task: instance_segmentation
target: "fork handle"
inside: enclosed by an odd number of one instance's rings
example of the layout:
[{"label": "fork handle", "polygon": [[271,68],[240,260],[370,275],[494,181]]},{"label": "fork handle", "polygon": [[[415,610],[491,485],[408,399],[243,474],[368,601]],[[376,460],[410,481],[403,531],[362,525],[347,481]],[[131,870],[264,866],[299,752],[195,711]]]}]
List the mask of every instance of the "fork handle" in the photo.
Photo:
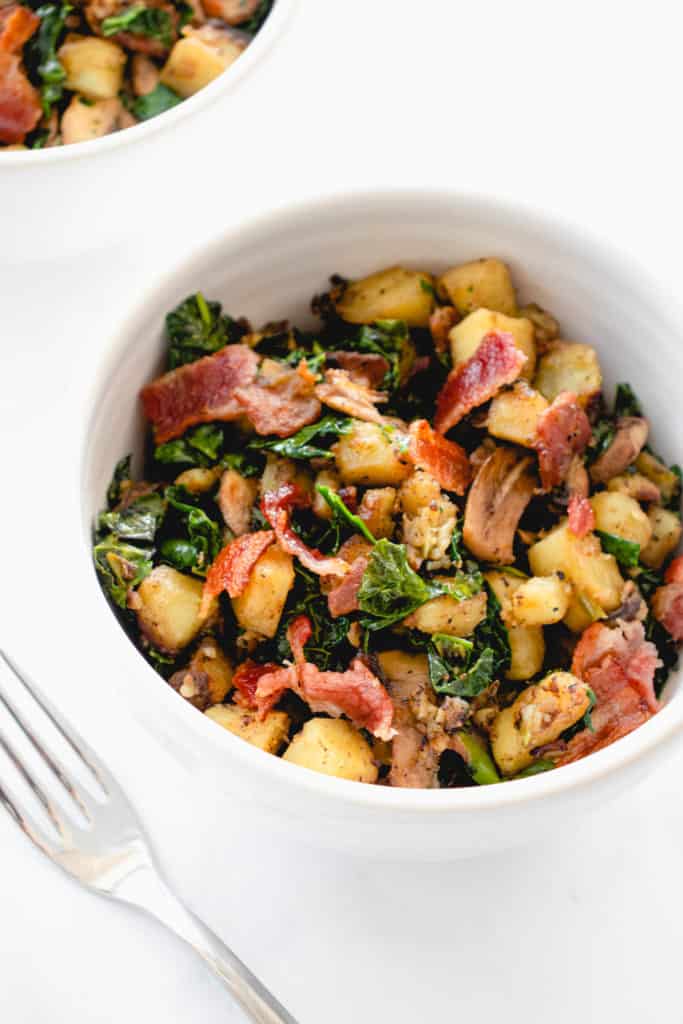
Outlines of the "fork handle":
[{"label": "fork handle", "polygon": [[258,1024],[299,1024],[296,1020],[252,973],[248,968],[203,922],[187,909],[168,887],[155,869],[149,865],[148,869],[135,872],[115,894],[119,898],[139,907],[157,919],[177,935],[203,959],[235,999],[250,1020]]}]

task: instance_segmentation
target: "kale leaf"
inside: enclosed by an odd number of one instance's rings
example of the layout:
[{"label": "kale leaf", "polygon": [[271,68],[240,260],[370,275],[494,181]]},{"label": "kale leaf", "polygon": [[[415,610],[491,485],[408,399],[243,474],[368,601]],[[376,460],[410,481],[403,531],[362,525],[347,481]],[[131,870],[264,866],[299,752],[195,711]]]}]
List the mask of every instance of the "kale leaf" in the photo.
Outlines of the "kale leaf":
[{"label": "kale leaf", "polygon": [[224,442],[224,433],[220,426],[213,424],[203,424],[188,431],[180,438],[156,446],[154,450],[154,460],[164,464],[180,464],[192,467],[207,467],[217,462]]},{"label": "kale leaf", "polygon": [[474,637],[475,651],[481,652],[487,647],[492,650],[494,658],[492,673],[492,678],[496,677],[499,673],[509,667],[511,655],[510,645],[508,633],[501,617],[501,605],[491,587],[486,583],[487,597],[487,611],[485,619],[475,628]]},{"label": "kale leaf", "polygon": [[408,565],[405,545],[381,539],[374,546],[358,592],[359,608],[367,614],[362,623],[365,628],[374,631],[385,628],[403,619],[429,600],[444,593],[445,589],[441,584],[423,579]]},{"label": "kale leaf", "polygon": [[603,551],[614,556],[619,564],[625,567],[634,567],[638,565],[640,550],[640,544],[619,537],[613,534],[599,530],[595,530],[596,535],[599,537]]},{"label": "kale leaf", "polygon": [[358,516],[351,512],[340,497],[328,487],[324,485],[317,485],[316,489],[321,495],[332,511],[334,518],[349,525],[354,531],[359,533],[372,544],[377,543],[375,538],[363,520]]},{"label": "kale leaf", "polygon": [[167,47],[172,45],[174,32],[172,19],[168,11],[155,7],[148,7],[144,4],[139,3],[133,5],[120,13],[105,18],[101,24],[102,35],[106,37],[125,31],[157,40]]},{"label": "kale leaf", "polygon": [[312,634],[305,647],[306,658],[322,670],[347,668],[353,651],[346,637],[351,623],[348,617],[342,616],[334,619],[330,616],[326,597],[320,591],[319,579],[296,562],[294,584],[291,590],[272,646],[272,657],[279,663],[293,656],[286,634],[290,622],[299,615],[306,615],[311,622]]},{"label": "kale leaf", "polygon": [[130,588],[135,588],[153,569],[152,555],[154,550],[150,547],[138,547],[120,540],[115,534],[109,534],[95,545],[93,549],[94,562],[104,590],[115,604],[122,609],[127,608],[127,595]]},{"label": "kale leaf", "polygon": [[98,519],[98,532],[106,531],[128,541],[140,541],[152,543],[165,515],[166,503],[162,495],[156,491],[150,491],[141,495],[124,508],[101,513]]},{"label": "kale leaf", "polygon": [[614,411],[615,417],[622,417],[631,416],[638,417],[642,416],[642,407],[637,397],[631,387],[628,383],[622,382],[617,385],[615,398]]},{"label": "kale leaf", "polygon": [[[195,575],[203,576],[221,548],[221,530],[219,524],[211,519],[182,486],[171,485],[166,488],[165,494],[169,507],[175,510],[174,522],[170,528],[183,531],[186,536],[167,538],[162,545],[160,554],[168,558],[177,568],[181,561],[184,569],[189,569]],[[182,558],[178,557],[179,548],[172,548],[168,543],[172,538],[184,541],[189,546],[182,548]]]},{"label": "kale leaf", "polygon": [[250,18],[245,21],[240,23],[239,29],[252,35],[256,34],[260,29],[268,16],[272,8],[274,0],[262,0]]},{"label": "kale leaf", "polygon": [[395,390],[405,381],[415,360],[415,349],[406,323],[402,320],[393,320],[386,319],[377,321],[372,325],[363,325],[356,336],[344,341],[343,348],[382,355],[389,363],[389,369],[382,384],[385,389]]},{"label": "kale leaf", "polygon": [[138,120],[143,121],[154,117],[171,109],[182,102],[182,98],[171,89],[160,82],[152,91],[144,95],[139,96],[131,103],[131,111]]},{"label": "kale leaf", "polygon": [[[474,697],[483,691],[493,680],[495,657],[493,650],[486,646],[477,656],[474,643],[468,640],[443,634],[434,634],[427,652],[431,685],[437,694],[462,697]],[[454,660],[460,664],[454,664]]]},{"label": "kale leaf", "polygon": [[123,494],[122,484],[130,482],[131,478],[131,455],[127,455],[119,460],[115,467],[113,475],[107,491],[107,498],[108,508],[111,509],[120,502]]},{"label": "kale leaf", "polygon": [[38,7],[35,13],[40,17],[41,23],[36,33],[27,44],[25,51],[25,58],[27,66],[33,75],[40,83],[41,98],[44,115],[48,118],[52,109],[52,105],[62,98],[66,73],[57,56],[57,50],[60,38],[65,29],[66,18],[74,8],[66,3],[49,3]]},{"label": "kale leaf", "polygon": [[208,354],[214,353],[229,343],[237,341],[245,334],[245,328],[230,317],[221,313],[221,303],[214,301],[207,301],[200,291],[188,297],[166,316],[166,330],[170,341],[168,359],[170,369],[192,362]]},{"label": "kale leaf", "polygon": [[[301,429],[293,435],[284,439],[255,440],[250,443],[249,448],[273,452],[285,457],[307,461],[313,458],[333,458],[332,453],[327,449],[320,447],[320,443],[328,442],[344,434],[349,433],[352,427],[351,419],[330,414],[323,417],[315,423]],[[317,445],[310,442],[318,441]]]}]

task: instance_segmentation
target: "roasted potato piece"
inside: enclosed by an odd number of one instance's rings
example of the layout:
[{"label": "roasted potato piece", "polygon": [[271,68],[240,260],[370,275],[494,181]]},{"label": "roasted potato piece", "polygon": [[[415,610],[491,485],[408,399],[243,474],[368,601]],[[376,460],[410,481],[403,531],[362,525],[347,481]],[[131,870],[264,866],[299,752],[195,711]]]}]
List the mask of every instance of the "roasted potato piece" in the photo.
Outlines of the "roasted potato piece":
[{"label": "roasted potato piece", "polygon": [[205,714],[219,725],[246,741],[270,754],[276,754],[286,740],[289,732],[290,722],[288,715],[281,711],[270,711],[264,719],[260,720],[257,712],[230,704],[218,704],[206,710]]},{"label": "roasted potato piece", "polygon": [[668,503],[680,489],[680,477],[647,451],[641,451],[636,460],[635,465],[636,469],[650,480],[659,488],[662,500]]},{"label": "roasted potato piece", "polygon": [[590,500],[594,512],[596,529],[616,536],[622,539],[636,543],[642,548],[647,545],[652,535],[652,524],[637,501],[623,493],[616,491],[603,491],[594,495]]},{"label": "roasted potato piece", "polygon": [[508,611],[504,617],[510,625],[525,626],[536,626],[549,625],[561,621],[567,612],[572,592],[571,585],[558,575],[540,577],[534,576],[526,580],[520,580],[520,585],[515,588],[509,600]]},{"label": "roasted potato piece", "polygon": [[455,308],[463,316],[482,307],[515,317],[517,313],[517,305],[515,293],[507,265],[498,259],[489,258],[476,260],[448,269],[438,280],[437,287],[440,295],[448,297]]},{"label": "roasted potato piece", "polygon": [[604,612],[611,612],[619,606],[624,584],[614,557],[602,552],[598,538],[592,534],[579,538],[569,530],[565,519],[542,539],[528,549],[529,566],[535,576],[548,576],[561,571],[578,591],[583,593],[590,602]]},{"label": "roasted potato piece", "polygon": [[175,43],[161,72],[160,81],[183,98],[187,98],[202,89],[222,73],[238,58],[245,47],[246,42],[229,31],[210,22],[198,28],[187,26],[183,29],[183,37]]},{"label": "roasted potato piece", "polygon": [[[467,637],[486,616],[487,596],[484,590],[472,597],[460,601],[449,595],[443,595],[429,600],[404,620],[404,625],[430,634],[441,633],[453,636]],[[447,583],[448,577],[437,577],[441,581]]]},{"label": "roasted potato piece", "polygon": [[530,679],[541,670],[545,656],[545,640],[542,626],[509,626],[508,635],[511,653],[510,665],[505,674],[507,679],[515,681],[522,681]]},{"label": "roasted potato piece", "polygon": [[382,429],[379,425],[354,419],[352,430],[347,434],[342,436],[333,448],[337,468],[343,482],[347,484],[359,484],[373,486],[397,486],[411,474],[412,468],[401,449],[402,435],[397,431],[393,433]]},{"label": "roasted potato piece", "polygon": [[177,485],[185,487],[186,490],[193,494],[198,494],[205,493],[211,490],[221,475],[222,471],[220,467],[208,468],[197,467],[186,470],[180,473],[173,482]]},{"label": "roasted potato piece", "polygon": [[533,385],[550,403],[563,391],[573,392],[579,397],[581,404],[586,405],[590,397],[600,391],[602,384],[602,375],[596,351],[591,346],[563,341],[553,342],[547,352],[539,361]]},{"label": "roasted potato piece", "polygon": [[200,642],[188,665],[173,674],[168,682],[184,698],[201,710],[223,701],[232,688],[232,664],[223,653],[214,637],[206,636]]},{"label": "roasted potato piece", "polygon": [[679,517],[672,511],[653,505],[648,512],[648,518],[652,528],[651,539],[645,548],[641,549],[640,556],[642,562],[652,568],[660,568],[666,560],[676,550],[681,538],[681,522]]},{"label": "roasted potato piece", "polygon": [[153,646],[167,653],[177,653],[189,644],[199,632],[206,620],[200,617],[199,610],[203,586],[201,580],[185,575],[166,565],[161,565],[154,568],[141,583],[134,595],[132,606],[136,612],[139,626],[143,634]]},{"label": "roasted potato piece", "polygon": [[661,498],[661,491],[656,484],[641,473],[633,472],[629,472],[613,477],[607,482],[607,490],[623,493],[639,502],[659,502]]},{"label": "roasted potato piece", "polygon": [[467,360],[472,356],[485,336],[492,331],[506,332],[511,334],[516,347],[526,356],[526,362],[522,368],[521,375],[529,380],[533,375],[536,362],[536,349],[533,325],[528,319],[507,316],[487,308],[480,308],[466,317],[450,331],[451,354],[454,366]]},{"label": "roasted potato piece", "polygon": [[358,324],[368,324],[380,319],[403,319],[410,327],[427,327],[434,304],[430,288],[433,284],[432,275],[426,272],[408,270],[395,265],[349,284],[336,304],[337,313],[348,322]]},{"label": "roasted potato piece", "polygon": [[567,672],[556,671],[551,673],[538,683],[527,687],[517,698],[511,706],[500,711],[491,725],[490,738],[493,755],[502,773],[508,776],[515,775],[534,761],[533,750],[558,738],[563,732],[581,719],[590,706],[590,698],[587,685],[581,680]]},{"label": "roasted potato piece", "polygon": [[70,35],[58,51],[58,58],[66,73],[65,88],[80,94],[90,100],[104,100],[117,98],[122,86],[124,66],[126,62],[126,55],[122,47],[112,41],[95,36]]},{"label": "roasted potato piece", "polygon": [[367,526],[375,538],[391,538],[394,532],[395,524],[393,516],[396,505],[397,492],[394,487],[368,489],[363,496],[358,512],[359,516]]},{"label": "roasted potato piece", "polygon": [[525,381],[521,380],[514,384],[512,388],[499,392],[492,401],[489,408],[487,420],[487,427],[489,434],[499,439],[527,447],[534,447],[538,422],[541,415],[548,407],[548,403],[542,395],[528,386]]},{"label": "roasted potato piece", "polygon": [[64,145],[88,141],[105,136],[119,127],[119,120],[123,110],[120,100],[116,98],[107,99],[84,103],[79,96],[73,96],[61,119],[61,138]]},{"label": "roasted potato piece", "polygon": [[423,561],[441,562],[446,559],[457,517],[456,507],[446,494],[442,492],[436,480],[423,470],[416,470],[402,485],[399,492],[400,505],[403,512],[402,522],[403,540],[406,545],[408,560],[412,568],[419,568]]},{"label": "roasted potato piece", "polygon": [[294,736],[283,756],[284,760],[320,773],[358,782],[373,783],[377,780],[378,770],[373,757],[372,749],[360,732],[348,721],[340,719],[314,718],[305,723],[302,730]]},{"label": "roasted potato piece", "polygon": [[256,563],[247,586],[240,596],[232,599],[232,606],[238,622],[243,629],[253,631],[265,637],[273,637],[277,631],[280,618],[290,589],[294,581],[293,557],[276,546],[271,546],[265,550]]}]

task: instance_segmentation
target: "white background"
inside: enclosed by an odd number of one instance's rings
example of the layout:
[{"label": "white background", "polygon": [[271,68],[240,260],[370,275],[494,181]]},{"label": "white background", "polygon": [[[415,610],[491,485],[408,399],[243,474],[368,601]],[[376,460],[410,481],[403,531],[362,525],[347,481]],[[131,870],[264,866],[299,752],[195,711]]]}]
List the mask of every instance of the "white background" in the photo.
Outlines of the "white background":
[{"label": "white background", "polygon": [[[1,640],[53,694],[114,768],[138,805],[176,889],[273,988],[303,1024],[382,1021],[405,1024],[437,1019],[526,1022],[679,1020],[683,820],[680,792],[683,757],[678,756],[641,787],[581,826],[568,846],[548,836],[543,846],[476,862],[414,868],[335,857],[307,847],[276,846],[235,829],[231,848],[216,848],[210,827],[198,828],[194,808],[202,795],[142,734],[107,689],[107,664],[84,664],[78,657],[79,595],[69,588],[69,565],[59,548],[60,473],[70,456],[61,427],[116,324],[148,282],[236,217],[328,187],[383,182],[441,182],[525,199],[607,233],[657,272],[674,292],[680,287],[680,114],[679,29],[670,3],[482,3],[428,0],[301,0],[301,10],[272,58],[236,96],[202,115],[203,130],[216,141],[212,160],[178,145],[187,185],[182,195],[168,194],[168,221],[149,224],[130,169],[130,237],[116,249],[66,262],[0,270]],[[3,814],[0,821],[0,1019],[7,1024],[222,1021],[238,1019],[204,968],[154,923],[81,891],[53,870]],[[31,214],[3,191],[0,167],[0,219]],[[54,231],[68,232],[68,196],[55,213]]]}]

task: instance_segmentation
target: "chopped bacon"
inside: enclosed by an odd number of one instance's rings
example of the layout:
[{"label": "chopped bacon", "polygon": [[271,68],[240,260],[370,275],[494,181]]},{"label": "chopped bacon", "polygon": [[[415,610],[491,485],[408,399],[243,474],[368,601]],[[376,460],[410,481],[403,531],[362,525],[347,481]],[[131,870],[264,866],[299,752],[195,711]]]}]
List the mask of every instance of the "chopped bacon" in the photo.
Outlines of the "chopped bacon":
[{"label": "chopped bacon", "polygon": [[365,571],[368,565],[368,558],[361,554],[354,561],[349,572],[342,580],[327,596],[329,612],[333,619],[359,609],[358,594]]},{"label": "chopped bacon", "polygon": [[429,318],[429,327],[436,352],[446,352],[449,346],[449,338],[450,330],[460,321],[460,316],[457,310],[452,306],[442,306],[436,308]]},{"label": "chopped bacon", "polygon": [[24,45],[33,35],[40,24],[40,17],[26,7],[13,4],[0,9],[0,51],[16,55],[20,55]]},{"label": "chopped bacon", "polygon": [[235,395],[237,389],[250,384],[256,374],[259,357],[245,345],[236,344],[227,346],[213,354],[177,368],[156,379],[142,390],[141,397],[146,418],[154,425],[156,442],[161,443],[180,436],[189,426],[214,420],[227,421],[238,419],[245,411]]},{"label": "chopped bacon", "polygon": [[678,556],[672,560],[665,573],[664,578],[666,583],[683,583],[683,556]]},{"label": "chopped bacon", "polygon": [[42,117],[42,110],[39,92],[29,81],[21,65],[21,57],[0,50],[0,142],[8,144],[18,144],[23,142],[27,133],[34,129]]},{"label": "chopped bacon", "polygon": [[204,585],[199,613],[200,617],[207,614],[212,600],[225,590],[231,598],[239,597],[245,589],[250,579],[253,569],[261,555],[275,540],[274,531],[258,531],[238,537],[223,548],[218,554],[209,568]]},{"label": "chopped bacon", "polygon": [[517,379],[526,360],[525,356],[515,345],[511,334],[504,332],[490,332],[483,339],[471,357],[451,371],[437,398],[437,407],[434,425],[438,432],[444,434],[460,421],[471,410],[492,398],[501,387]]},{"label": "chopped bacon", "polygon": [[575,394],[571,392],[562,392],[541,415],[538,421],[535,448],[537,452],[542,486],[546,490],[550,490],[561,483],[569,473],[574,455],[582,453],[592,435],[590,423]]},{"label": "chopped bacon", "polygon": [[360,420],[378,423],[383,423],[383,418],[374,406],[387,401],[387,395],[381,392],[375,391],[353,379],[346,370],[333,370],[325,371],[324,381],[316,386],[315,391],[316,395],[321,402],[333,409]]},{"label": "chopped bacon", "polygon": [[292,435],[303,427],[316,421],[320,417],[321,406],[306,375],[272,360],[264,360],[258,379],[236,389],[235,396],[257,433],[263,435],[273,434],[284,438]]},{"label": "chopped bacon", "polygon": [[[292,668],[282,668],[274,663],[258,664],[249,660],[238,666],[233,676],[232,681],[240,696],[239,702],[259,711],[259,717],[263,719],[282,695],[290,686],[292,677],[296,683],[296,670]],[[257,697],[257,691],[263,682],[266,694]]]},{"label": "chopped bacon", "polygon": [[433,430],[426,419],[412,421],[409,430],[410,440],[408,450],[408,457],[415,466],[426,470],[438,483],[444,489],[463,495],[471,480],[471,469],[466,452],[459,444],[449,440]]},{"label": "chopped bacon", "polygon": [[572,494],[569,500],[568,508],[569,530],[575,535],[580,538],[584,537],[595,528],[595,519],[594,512],[589,500],[585,497],[576,494]]},{"label": "chopped bacon", "polygon": [[388,360],[382,355],[375,353],[365,353],[340,350],[327,352],[327,362],[335,364],[348,373],[354,382],[371,388],[375,388],[380,386],[390,368]]},{"label": "chopped bacon", "polygon": [[683,640],[683,582],[676,581],[657,588],[654,593],[651,604],[653,615],[664,627],[676,643]]},{"label": "chopped bacon", "polygon": [[320,576],[344,576],[349,570],[349,564],[337,557],[324,556],[319,550],[308,547],[290,526],[290,510],[295,507],[306,507],[311,501],[297,484],[285,483],[275,491],[266,492],[262,500],[261,507],[263,514],[275,532],[278,542],[284,551],[297,557],[303,566]]},{"label": "chopped bacon", "polygon": [[305,615],[300,615],[291,621],[287,629],[286,635],[296,664],[299,665],[305,661],[304,648],[312,634],[312,626],[309,618]]}]

